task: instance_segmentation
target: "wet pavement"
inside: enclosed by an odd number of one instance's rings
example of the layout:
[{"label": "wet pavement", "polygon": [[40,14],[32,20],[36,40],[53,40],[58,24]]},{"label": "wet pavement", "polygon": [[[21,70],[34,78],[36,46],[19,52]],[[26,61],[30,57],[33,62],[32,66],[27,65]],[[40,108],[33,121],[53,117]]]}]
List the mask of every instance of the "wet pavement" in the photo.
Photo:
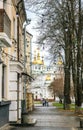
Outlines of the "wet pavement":
[{"label": "wet pavement", "polygon": [[58,110],[54,107],[50,105],[51,106],[45,107],[44,107],[40,105],[41,106],[35,106],[34,111],[28,114],[28,117],[33,118],[37,120],[37,123],[33,126],[21,127],[23,126],[19,127],[21,126],[17,127],[11,127],[7,129],[7,128],[3,130],[83,130],[83,128],[78,128],[80,127],[79,118],[76,116],[75,116],[73,112],[66,111],[66,112],[62,110],[63,111],[59,110]]}]

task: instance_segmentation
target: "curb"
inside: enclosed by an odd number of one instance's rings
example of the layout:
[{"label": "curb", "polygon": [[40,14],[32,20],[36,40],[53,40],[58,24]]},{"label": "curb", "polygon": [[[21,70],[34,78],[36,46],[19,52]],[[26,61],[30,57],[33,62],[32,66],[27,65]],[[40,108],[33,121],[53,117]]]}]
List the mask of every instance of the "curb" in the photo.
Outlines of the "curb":
[{"label": "curb", "polygon": [[35,119],[31,119],[26,122],[28,123],[10,123],[10,126],[19,126],[23,127],[30,126],[34,126],[37,122],[37,120]]},{"label": "curb", "polygon": [[9,125],[11,124],[7,124],[5,125],[1,127],[0,126],[0,130],[8,130],[13,127]]}]

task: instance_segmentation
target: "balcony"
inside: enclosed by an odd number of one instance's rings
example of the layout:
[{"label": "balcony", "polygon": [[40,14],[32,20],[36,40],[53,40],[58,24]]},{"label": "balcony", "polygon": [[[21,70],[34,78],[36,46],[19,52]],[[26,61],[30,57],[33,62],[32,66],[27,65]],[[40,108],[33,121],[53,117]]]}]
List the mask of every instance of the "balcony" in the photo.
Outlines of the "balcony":
[{"label": "balcony", "polygon": [[10,47],[12,43],[10,37],[11,39],[11,22],[7,14],[4,9],[0,9],[0,47]]}]

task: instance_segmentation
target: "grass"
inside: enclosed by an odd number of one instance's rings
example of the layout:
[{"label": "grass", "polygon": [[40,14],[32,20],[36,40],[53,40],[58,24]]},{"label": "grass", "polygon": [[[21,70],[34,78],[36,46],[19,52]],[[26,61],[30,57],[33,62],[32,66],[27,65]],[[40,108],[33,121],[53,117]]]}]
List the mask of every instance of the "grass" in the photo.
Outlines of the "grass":
[{"label": "grass", "polygon": [[[63,104],[57,103],[59,102],[55,102],[54,101],[53,106],[55,106],[60,109],[63,109]],[[70,110],[75,110],[75,104],[70,104]],[[80,110],[83,110],[83,108],[80,108]]]},{"label": "grass", "polygon": [[41,104],[41,101],[34,101],[34,104]]},{"label": "grass", "polygon": [[[57,102],[53,102],[53,106],[56,106],[56,108],[63,109],[63,104]],[[70,104],[70,110],[74,111],[75,109],[75,104]],[[34,101],[34,104],[42,104],[42,102],[40,101]],[[81,108],[79,109],[83,111],[83,108]]]},{"label": "grass", "polygon": [[56,106],[58,108],[63,108],[63,104],[61,104],[57,102],[53,102],[53,106]]}]

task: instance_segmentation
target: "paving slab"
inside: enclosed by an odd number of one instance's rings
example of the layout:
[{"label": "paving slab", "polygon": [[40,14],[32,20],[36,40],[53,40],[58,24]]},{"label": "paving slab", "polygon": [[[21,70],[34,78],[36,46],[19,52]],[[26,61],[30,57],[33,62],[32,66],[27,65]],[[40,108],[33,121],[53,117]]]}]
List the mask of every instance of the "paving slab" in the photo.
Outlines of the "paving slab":
[{"label": "paving slab", "polygon": [[66,128],[62,127],[44,127],[46,126],[43,127],[39,126],[41,127],[37,126],[39,127],[36,126],[34,127],[15,127],[7,129],[4,130],[83,130],[83,129],[79,128],[72,128],[74,127],[70,128],[64,127]]},{"label": "paving slab", "polygon": [[37,121],[35,125],[33,126],[25,126],[27,125],[22,126],[18,126],[7,129],[8,130],[83,130],[83,128],[80,128],[80,122],[78,117],[76,116],[75,115],[73,112],[65,111],[67,112],[63,111],[60,111],[56,109],[56,108],[52,106],[46,107],[39,106],[35,106],[34,111],[31,112],[27,115],[29,119],[36,119]]}]

